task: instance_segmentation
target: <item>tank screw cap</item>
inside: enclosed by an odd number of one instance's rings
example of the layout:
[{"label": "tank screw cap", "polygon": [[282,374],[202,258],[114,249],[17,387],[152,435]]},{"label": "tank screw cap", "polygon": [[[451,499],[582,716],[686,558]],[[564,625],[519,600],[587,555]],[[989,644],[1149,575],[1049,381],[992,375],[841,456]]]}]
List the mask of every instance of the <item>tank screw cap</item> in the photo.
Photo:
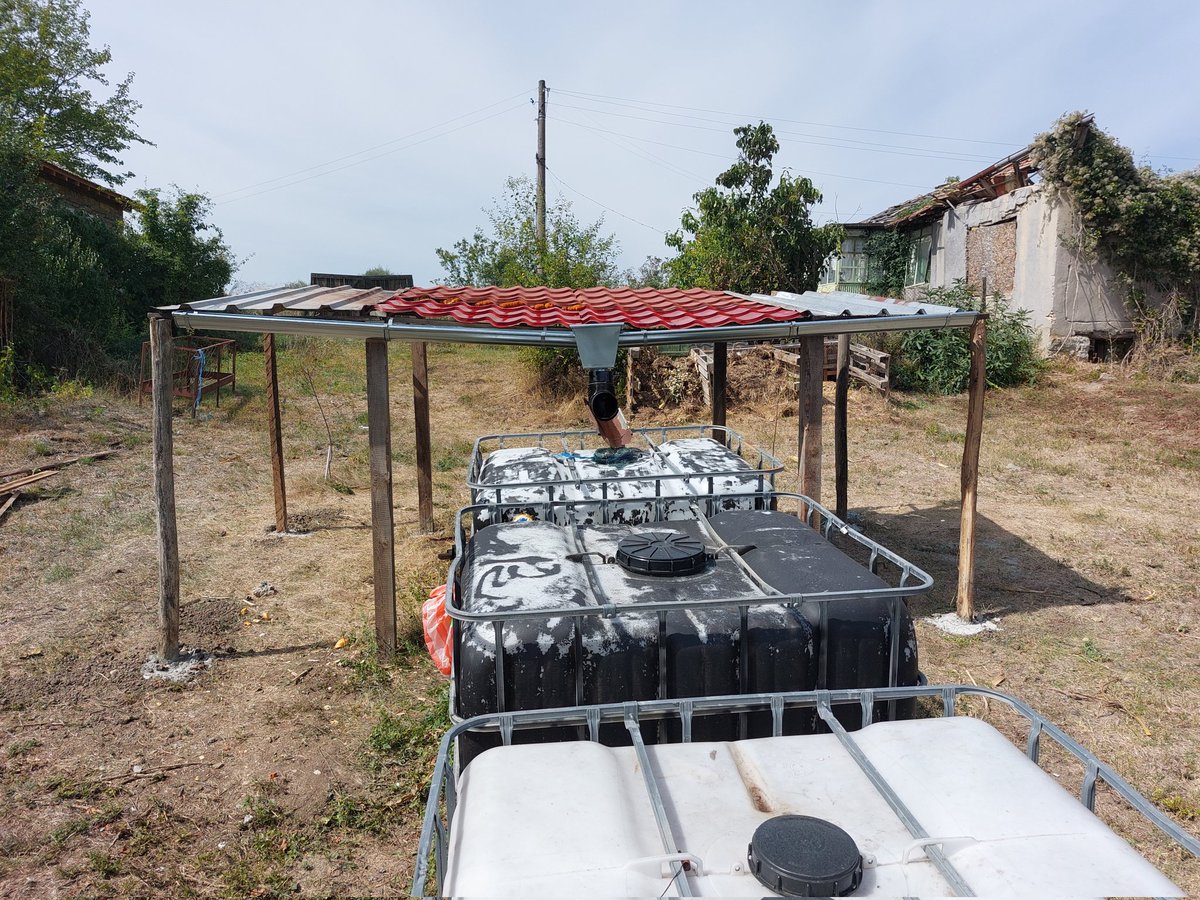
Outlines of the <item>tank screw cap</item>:
[{"label": "tank screw cap", "polygon": [[760,824],[753,834],[748,850],[748,861],[750,869],[761,883],[772,891],[785,896],[816,897],[846,896],[856,890],[862,880],[863,860],[854,840],[846,831],[828,821],[814,817],[795,815],[783,815],[771,818]]}]

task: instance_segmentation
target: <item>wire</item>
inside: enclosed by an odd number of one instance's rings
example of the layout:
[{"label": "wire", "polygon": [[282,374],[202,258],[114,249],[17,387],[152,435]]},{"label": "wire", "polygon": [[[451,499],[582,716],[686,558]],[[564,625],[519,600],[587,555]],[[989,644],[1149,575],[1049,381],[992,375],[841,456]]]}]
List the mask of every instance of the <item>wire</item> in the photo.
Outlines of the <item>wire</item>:
[{"label": "wire", "polygon": [[668,234],[667,230],[657,228],[644,222],[610,207],[574,188],[568,184],[555,172],[547,164],[546,169],[548,173],[552,175],[559,184],[571,191],[605,210],[644,227],[661,236]]},{"label": "wire", "polygon": [[401,137],[392,139],[324,162],[220,194],[217,198],[230,196],[264,185],[276,182],[370,152],[395,143],[401,142],[460,120],[488,110],[503,103],[509,102],[527,93],[523,91],[470,112],[459,115],[447,120]]},{"label": "wire", "polygon": [[[685,151],[716,158],[732,163],[737,159],[727,155],[715,153],[681,145],[677,145],[631,135],[621,132],[615,132],[566,119],[556,116],[552,117],[548,115],[547,118],[551,118],[555,121],[575,126],[582,129],[616,135],[633,140]],[[818,171],[804,168],[804,174],[894,186],[908,187],[920,190],[929,190],[929,185],[897,182],[859,177]],[[703,176],[694,176],[701,180],[705,180]]]},{"label": "wire", "polygon": [[623,106],[629,103],[645,106],[684,110],[733,117],[775,121],[808,126],[839,129],[907,137],[1002,146],[1017,146],[1019,142],[987,140],[905,132],[829,123],[790,119],[774,116],[755,115],[642,100],[556,88],[556,92],[611,105]]},{"label": "wire", "polygon": [[[815,136],[782,131],[776,131],[777,135],[790,138],[797,143],[808,144],[846,150],[881,153],[929,159],[937,159],[960,162],[991,161],[993,157],[976,154],[946,153],[915,148],[924,152],[912,152],[902,149],[883,149],[879,147],[855,146],[805,139]],[[666,126],[687,128],[727,134],[730,128],[719,128],[682,122],[672,122],[635,115],[599,110],[559,103],[557,107],[597,113],[603,115],[644,121]],[[832,140],[847,140],[833,137]],[[727,126],[732,123],[720,123]]]},{"label": "wire", "polygon": [[[630,153],[642,159],[654,162],[669,171],[693,182],[706,180],[706,176],[695,173],[674,164],[647,151],[641,151],[605,136],[609,135],[637,139],[627,135],[567,119],[547,115],[548,119],[597,134],[601,139]],[[719,157],[728,161],[730,157]]]},{"label": "wire", "polygon": [[[906,132],[784,118],[775,116],[754,115],[627,98],[556,88],[557,92],[595,103],[601,103],[646,112],[709,121],[700,117],[671,113],[666,110],[676,109],[720,115],[741,119],[754,119],[815,127],[856,131],[860,132],[956,142],[1013,147],[1019,146],[1019,142],[1009,141],[999,141]],[[1173,160],[1195,163],[1200,162],[1200,156],[1183,156],[1147,153],[1144,156],[1152,159]],[[827,136],[832,139],[839,140],[833,136]]]},{"label": "wire", "polygon": [[217,204],[230,204],[296,185],[350,168],[401,151],[482,123],[498,116],[524,106],[523,101],[491,114],[456,127],[429,136],[420,140],[351,162],[346,165],[320,172],[301,178],[238,197],[213,202]]}]

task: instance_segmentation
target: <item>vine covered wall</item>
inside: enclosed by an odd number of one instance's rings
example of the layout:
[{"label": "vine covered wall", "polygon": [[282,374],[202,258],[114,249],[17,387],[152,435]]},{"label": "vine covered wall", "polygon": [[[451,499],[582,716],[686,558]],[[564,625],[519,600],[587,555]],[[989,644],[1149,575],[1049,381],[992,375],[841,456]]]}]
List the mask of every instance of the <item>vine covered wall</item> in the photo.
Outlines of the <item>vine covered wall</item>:
[{"label": "vine covered wall", "polygon": [[1124,286],[1132,310],[1140,325],[1155,317],[1146,300],[1148,288],[1165,295],[1180,326],[1197,333],[1200,292],[1200,168],[1171,174],[1135,164],[1132,152],[1095,126],[1090,116],[1077,111],[1061,118],[1051,130],[1037,138],[1033,146],[1034,161],[1049,190],[1067,197],[1080,216],[1079,249],[1108,262]]}]

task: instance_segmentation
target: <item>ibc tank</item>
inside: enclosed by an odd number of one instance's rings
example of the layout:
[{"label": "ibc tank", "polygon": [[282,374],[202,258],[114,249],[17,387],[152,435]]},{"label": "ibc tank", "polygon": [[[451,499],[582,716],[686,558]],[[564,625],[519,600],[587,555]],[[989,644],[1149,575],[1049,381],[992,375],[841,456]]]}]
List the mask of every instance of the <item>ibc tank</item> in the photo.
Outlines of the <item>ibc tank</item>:
[{"label": "ibc tank", "polygon": [[[480,529],[471,538],[456,569],[456,593],[461,610],[483,621],[456,621],[454,709],[456,719],[503,710],[551,708],[635,700],[889,685],[893,627],[898,628],[897,685],[917,684],[917,652],[913,625],[903,601],[895,621],[891,600],[855,596],[890,586],[791,514],[768,510],[729,509],[707,519],[640,525],[561,526],[542,521],[501,523]],[[695,740],[727,740],[771,734],[769,714],[696,719]],[[624,548],[665,542],[692,548],[673,574],[649,574]],[[784,594],[839,594],[843,599],[798,604],[768,601],[772,591]],[[518,732],[517,741],[561,740],[580,736],[572,728]],[[812,714],[798,710],[787,712],[785,734],[811,733]],[[474,735],[460,747],[460,766],[491,742]],[[624,728],[604,726],[600,739],[613,745],[628,740]],[[503,684],[497,689],[496,629],[501,622]],[[847,708],[840,714],[848,728],[859,726],[859,711]],[[646,604],[671,604],[669,612],[637,611]],[[759,601],[745,604],[745,640],[738,600]],[[885,719],[890,712],[880,704],[875,717]],[[622,604],[620,611],[601,612],[610,604]],[[699,601],[719,601],[721,606],[698,606]],[[513,613],[527,613],[532,617],[514,620]],[[678,739],[670,730],[661,737]]]}]

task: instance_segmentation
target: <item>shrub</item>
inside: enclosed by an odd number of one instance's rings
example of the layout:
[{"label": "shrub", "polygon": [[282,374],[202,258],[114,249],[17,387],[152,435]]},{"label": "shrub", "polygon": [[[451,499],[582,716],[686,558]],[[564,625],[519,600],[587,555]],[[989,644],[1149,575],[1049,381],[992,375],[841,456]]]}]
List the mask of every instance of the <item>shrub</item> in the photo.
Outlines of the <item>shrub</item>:
[{"label": "shrub", "polygon": [[[970,367],[969,331],[965,329],[940,329],[903,332],[890,347],[893,353],[892,382],[898,389],[940,394],[953,394],[965,390],[968,384]],[[1035,382],[1043,366],[1027,311],[1012,309],[1000,294],[989,299],[987,338],[987,382],[989,387],[1008,387]],[[948,288],[934,288],[925,292],[925,299],[938,304],[965,309],[979,309],[979,300],[961,279]]]},{"label": "shrub", "polygon": [[[587,374],[583,369],[577,352],[573,349],[559,349],[547,347],[523,347],[520,351],[520,358],[530,371],[535,385],[553,399],[565,399],[587,390]],[[613,370],[618,398],[624,395],[626,373],[626,351],[620,350]]]}]

